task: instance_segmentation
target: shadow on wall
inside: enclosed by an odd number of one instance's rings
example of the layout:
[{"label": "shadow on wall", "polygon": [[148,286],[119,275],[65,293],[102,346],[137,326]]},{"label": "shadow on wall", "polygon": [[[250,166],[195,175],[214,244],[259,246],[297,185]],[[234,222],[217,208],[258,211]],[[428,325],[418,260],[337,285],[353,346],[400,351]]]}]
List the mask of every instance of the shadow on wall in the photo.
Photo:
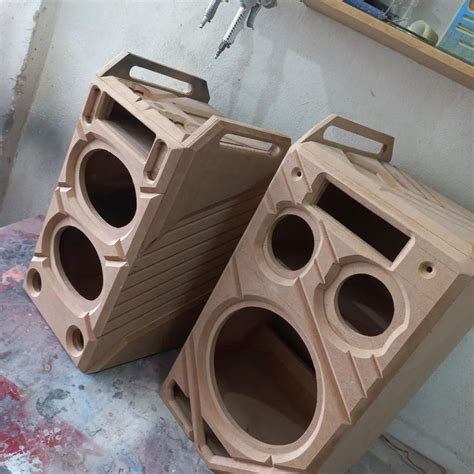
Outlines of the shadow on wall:
[{"label": "shadow on wall", "polygon": [[5,43],[5,50],[1,52],[4,63],[4,79],[12,84],[0,92],[0,96],[2,113],[7,106],[9,111],[0,118],[2,128],[2,135],[0,141],[0,211],[3,204],[9,179],[13,168],[21,135],[33,101],[48,52],[57,19],[59,4],[53,0],[37,0],[21,6],[16,0],[5,0],[1,7],[0,36]]},{"label": "shadow on wall", "polygon": [[[26,163],[19,162],[13,164],[12,173],[15,178],[14,182],[10,181],[4,201],[2,210],[6,212],[2,215],[2,219],[5,223],[12,222],[19,218],[15,215],[17,208],[16,203],[22,203],[21,213],[25,215],[35,215],[38,211],[36,207],[38,199],[50,198],[58,177],[58,157],[64,157],[67,151],[69,140],[65,140],[63,128],[57,126],[57,122],[50,117],[30,113],[22,138],[22,153],[29,158]],[[24,182],[27,187],[34,182],[34,189],[30,190],[29,195],[34,196],[31,200],[24,197],[25,187],[14,184]],[[46,212],[46,207],[42,212]]]}]

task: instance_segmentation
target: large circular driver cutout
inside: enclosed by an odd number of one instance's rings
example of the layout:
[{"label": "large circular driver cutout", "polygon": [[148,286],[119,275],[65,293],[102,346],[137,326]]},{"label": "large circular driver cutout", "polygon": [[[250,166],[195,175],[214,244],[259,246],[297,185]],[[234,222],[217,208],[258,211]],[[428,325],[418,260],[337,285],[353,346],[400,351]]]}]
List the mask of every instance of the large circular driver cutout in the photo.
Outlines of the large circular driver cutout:
[{"label": "large circular driver cutout", "polygon": [[271,249],[274,256],[281,265],[290,270],[298,270],[304,267],[311,259],[314,249],[314,236],[311,228],[306,221],[302,218],[292,214],[288,214],[279,219],[273,229],[271,236]]},{"label": "large circular driver cutout", "polygon": [[297,441],[308,428],[315,413],[317,398],[317,384],[314,366],[306,345],[296,331],[282,318],[272,311],[256,307],[249,307],[237,311],[228,318],[218,336],[214,354],[214,367],[218,391],[230,417],[248,434],[261,442],[273,445],[285,445]]},{"label": "large circular driver cutout", "polygon": [[366,274],[356,274],[347,278],[342,284],[336,296],[338,310],[341,317],[348,326],[360,334],[373,337],[381,334],[388,328],[392,321],[394,314],[394,303],[390,292],[382,282],[373,276]]},{"label": "large circular driver cutout", "polygon": [[137,205],[135,188],[131,175],[121,160],[106,150],[101,149],[93,152],[86,158],[86,162],[84,170],[84,184],[87,197],[95,210],[100,216],[104,220],[110,225],[118,228],[123,227],[132,221],[135,215]]},{"label": "large circular driver cutout", "polygon": [[74,227],[68,226],[60,233],[58,249],[59,262],[65,275],[74,289],[83,297],[89,300],[94,300],[100,295],[103,285],[103,276],[102,269],[99,257],[93,245],[83,232]]}]

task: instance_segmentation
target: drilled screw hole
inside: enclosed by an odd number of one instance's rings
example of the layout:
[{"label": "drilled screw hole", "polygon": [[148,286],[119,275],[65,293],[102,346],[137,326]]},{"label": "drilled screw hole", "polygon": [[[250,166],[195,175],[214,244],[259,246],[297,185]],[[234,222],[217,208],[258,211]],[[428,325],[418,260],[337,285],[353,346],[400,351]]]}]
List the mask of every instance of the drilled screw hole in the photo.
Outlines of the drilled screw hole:
[{"label": "drilled screw hole", "polygon": [[297,181],[301,179],[303,175],[302,176],[302,172],[300,168],[297,167],[293,169],[291,173],[293,180]]},{"label": "drilled screw hole", "polygon": [[419,270],[420,272],[424,278],[431,278],[435,276],[436,272],[434,265],[430,262],[424,262],[420,265]]}]

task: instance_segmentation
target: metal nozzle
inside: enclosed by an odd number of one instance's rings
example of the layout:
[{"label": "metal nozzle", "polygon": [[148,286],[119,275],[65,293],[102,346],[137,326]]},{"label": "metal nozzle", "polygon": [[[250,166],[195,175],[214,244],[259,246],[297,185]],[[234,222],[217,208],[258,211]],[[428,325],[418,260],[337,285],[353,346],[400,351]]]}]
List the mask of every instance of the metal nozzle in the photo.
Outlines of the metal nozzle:
[{"label": "metal nozzle", "polygon": [[230,43],[224,40],[221,42],[215,55],[215,59],[216,59],[223,53],[225,49],[229,48],[231,45]]},{"label": "metal nozzle", "polygon": [[207,8],[203,19],[200,25],[201,30],[207,23],[208,23],[212,20],[222,0],[211,0]]}]

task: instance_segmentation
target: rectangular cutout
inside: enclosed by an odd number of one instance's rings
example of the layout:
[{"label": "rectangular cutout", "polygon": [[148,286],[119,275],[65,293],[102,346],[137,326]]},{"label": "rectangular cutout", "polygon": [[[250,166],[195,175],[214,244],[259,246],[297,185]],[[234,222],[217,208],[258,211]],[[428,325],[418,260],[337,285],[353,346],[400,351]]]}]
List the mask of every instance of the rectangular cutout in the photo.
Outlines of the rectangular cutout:
[{"label": "rectangular cutout", "polygon": [[243,137],[235,134],[227,133],[221,138],[220,142],[220,146],[231,149],[242,150],[247,150],[254,153],[261,153],[267,155],[274,156],[280,152],[279,147],[275,144],[258,139]]},{"label": "rectangular cutout", "polygon": [[328,182],[316,205],[331,216],[381,254],[388,259],[393,262],[408,242],[410,238],[402,232],[331,183]]},{"label": "rectangular cutout", "polygon": [[98,99],[100,95],[100,90],[97,86],[92,86],[87,100],[85,105],[83,115],[86,122],[90,124],[92,121],[97,107]]},{"label": "rectangular cutout", "polygon": [[140,150],[146,155],[148,155],[156,137],[154,133],[146,126],[121,105],[110,97],[106,96],[105,112],[102,118],[108,122],[115,130],[126,138],[132,145]]},{"label": "rectangular cutout", "polygon": [[184,393],[180,387],[175,383],[173,387],[173,398],[180,410],[185,419],[184,421],[190,425],[188,426],[192,426],[192,416],[190,400]]},{"label": "rectangular cutout", "polygon": [[212,430],[203,418],[204,432],[206,443],[209,448],[214,455],[223,457],[230,458],[230,455]]},{"label": "rectangular cutout", "polygon": [[375,140],[336,126],[329,126],[324,133],[324,138],[335,142],[347,147],[351,147],[363,151],[370,153],[377,154],[382,151],[382,144]]},{"label": "rectangular cutout", "polygon": [[133,66],[130,71],[130,75],[131,79],[148,83],[154,85],[157,87],[164,87],[182,94],[189,94],[191,91],[191,87],[189,83],[177,79],[161,73],[138,66]]}]

